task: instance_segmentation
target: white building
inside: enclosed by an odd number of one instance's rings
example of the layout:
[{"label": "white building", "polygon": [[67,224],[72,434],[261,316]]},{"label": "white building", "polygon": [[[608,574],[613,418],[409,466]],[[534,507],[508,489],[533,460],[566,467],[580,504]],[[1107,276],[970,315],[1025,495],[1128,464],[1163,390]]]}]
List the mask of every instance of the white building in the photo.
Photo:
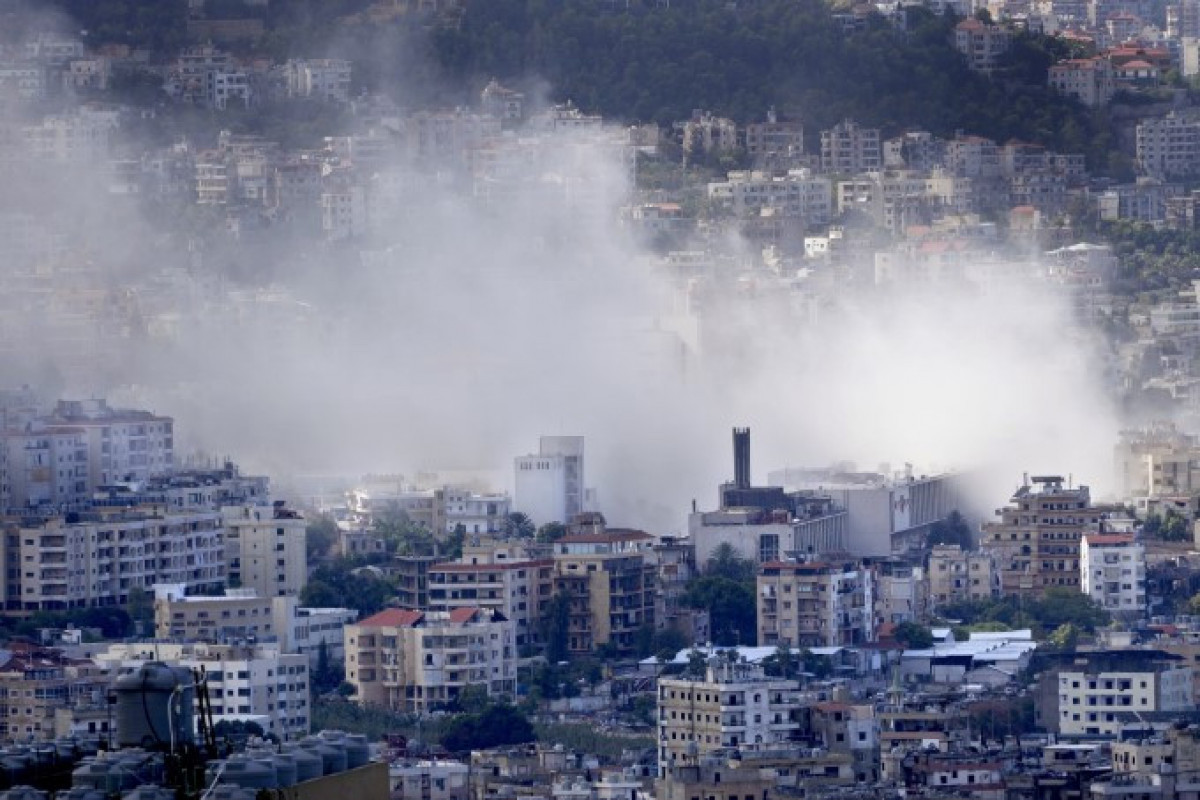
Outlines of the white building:
[{"label": "white building", "polygon": [[88,448],[88,491],[117,482],[140,481],[167,473],[174,467],[174,420],[148,411],[111,408],[103,398],[75,401],[59,401],[49,418],[53,423],[79,429],[83,432]]},{"label": "white building", "polygon": [[471,768],[467,763],[451,760],[407,760],[400,762],[392,762],[389,766],[390,797],[394,800],[465,800],[469,797],[468,781]]},{"label": "white building", "polygon": [[526,514],[538,525],[553,522],[568,522],[587,508],[585,484],[584,453],[584,438],[580,436],[541,436],[538,454],[517,457],[514,464],[515,474],[515,487],[514,510]]},{"label": "white building", "polygon": [[766,749],[788,741],[799,725],[791,713],[799,704],[797,683],[793,680],[769,679],[764,677],[761,667],[746,663],[733,663],[718,656],[709,660],[704,679],[662,678],[658,681],[658,763],[660,776],[664,776],[673,764],[722,749]]},{"label": "white building", "polygon": [[352,74],[352,65],[350,61],[339,59],[292,59],[285,66],[288,97],[311,97],[342,102],[349,100]]},{"label": "white building", "polygon": [[252,93],[249,74],[244,71],[217,69],[206,73],[206,99],[209,106],[218,110],[225,110],[233,105],[248,109],[251,101]]},{"label": "white building", "polygon": [[254,588],[263,597],[299,594],[307,580],[307,559],[304,520],[299,514],[276,505],[242,505],[222,507],[221,515],[225,529],[225,547],[229,586],[236,588]]},{"label": "white building", "polygon": [[366,196],[362,186],[348,185],[341,187],[328,189],[322,192],[320,200],[322,234],[327,241],[340,241],[360,236],[367,232],[368,216]]},{"label": "white building", "polygon": [[136,670],[146,661],[160,661],[193,669],[203,668],[207,675],[214,723],[240,721],[257,723],[268,733],[287,741],[303,738],[310,730],[309,686],[309,661],[306,655],[282,653],[278,644],[260,644],[251,646],[153,642],[112,644],[93,660],[112,671],[114,677]]},{"label": "white building", "polygon": [[1162,178],[1191,175],[1200,170],[1200,120],[1178,115],[1172,112],[1164,117],[1143,119],[1136,127],[1136,157],[1139,168],[1147,175]]},{"label": "white building", "polygon": [[802,218],[807,224],[827,224],[832,217],[833,209],[832,183],[828,177],[812,175],[810,170],[790,170],[787,175],[778,177],[759,171],[729,171],[727,181],[708,183],[708,198],[721,204],[738,217],[758,215],[765,208],[774,209],[786,216]]},{"label": "white building", "polygon": [[1092,670],[1085,668],[1067,668],[1058,672],[1058,732],[1063,735],[1116,736],[1125,718],[1137,719],[1136,715],[1151,712],[1174,712],[1191,711],[1194,706],[1191,666],[1148,665],[1137,669]]},{"label": "white building", "polygon": [[769,473],[768,482],[792,490],[819,490],[831,498],[836,507],[845,510],[847,517],[844,543],[846,551],[861,556],[887,556],[922,538],[932,524],[947,517],[959,505],[960,493],[954,474],[912,476],[909,471],[891,476],[875,473],[858,473],[819,469],[799,469],[791,468]]},{"label": "white building", "polygon": [[1143,616],[1147,607],[1145,551],[1144,546],[1132,533],[1093,533],[1084,536],[1080,551],[1081,586],[1083,592],[1110,613],[1133,616]]}]

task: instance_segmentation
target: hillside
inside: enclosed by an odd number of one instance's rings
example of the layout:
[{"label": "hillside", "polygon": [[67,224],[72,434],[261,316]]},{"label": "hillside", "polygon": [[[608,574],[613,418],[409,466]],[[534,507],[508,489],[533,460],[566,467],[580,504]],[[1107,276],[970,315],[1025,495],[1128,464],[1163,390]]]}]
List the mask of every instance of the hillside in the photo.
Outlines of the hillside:
[{"label": "hillside", "polygon": [[1008,74],[994,81],[970,71],[951,43],[954,20],[916,9],[909,12],[908,32],[901,32],[877,14],[868,17],[864,29],[847,33],[823,0],[765,0],[740,6],[717,0],[673,0],[667,8],[631,1],[629,6],[594,0],[468,0],[461,28],[437,34],[435,56],[448,79],[477,84],[491,76],[515,83],[534,75],[548,81],[555,100],[569,98],[582,108],[624,121],[653,121],[666,125],[701,107],[742,121],[761,119],[772,104],[783,114],[803,120],[813,133],[848,117],[892,133],[908,128],[923,128],[945,137],[961,130],[1005,141],[1014,138],[1042,143],[1062,151],[1087,153],[1092,168],[1105,169],[1110,141],[1106,119],[1044,88],[1046,69],[1061,49],[1053,40],[1020,37]]}]

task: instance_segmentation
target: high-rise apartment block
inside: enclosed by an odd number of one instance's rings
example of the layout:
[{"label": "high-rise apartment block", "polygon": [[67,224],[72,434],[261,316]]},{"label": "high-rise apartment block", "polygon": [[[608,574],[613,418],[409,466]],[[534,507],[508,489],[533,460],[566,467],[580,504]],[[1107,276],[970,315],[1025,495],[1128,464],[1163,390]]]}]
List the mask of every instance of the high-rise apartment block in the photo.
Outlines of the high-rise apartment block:
[{"label": "high-rise apartment block", "polygon": [[1094,533],[1083,536],[1080,555],[1081,590],[1109,613],[1129,617],[1139,617],[1145,614],[1147,605],[1145,547],[1132,533]]},{"label": "high-rise apartment block", "polygon": [[1000,521],[983,524],[981,545],[995,557],[1002,594],[1039,597],[1049,588],[1080,589],[1080,547],[1083,534],[1098,531],[1107,509],[1092,506],[1088,486],[1068,487],[1061,476],[1040,476],[1028,481],[1016,491],[1007,507],[999,510]]},{"label": "high-rise apartment block", "polygon": [[651,548],[654,538],[645,532],[619,529],[605,529],[592,533],[574,533],[563,537],[554,544],[554,592],[569,599],[568,651],[581,655],[594,652],[597,647],[608,646],[621,653],[632,653],[635,643],[635,636],[640,627],[654,625],[656,597],[655,586],[656,569]]},{"label": "high-rise apartment block", "polygon": [[995,598],[1000,590],[999,577],[992,553],[985,551],[965,550],[958,545],[936,545],[931,550],[928,562],[929,597],[931,609],[935,610],[944,605],[968,601]]},{"label": "high-rise apartment block", "polygon": [[580,436],[544,436],[540,438],[538,454],[515,458],[515,487],[514,510],[524,513],[539,525],[551,522],[567,523],[586,509],[586,498],[584,460],[584,438]]},{"label": "high-rise apartment block", "polygon": [[231,586],[255,589],[262,597],[299,594],[307,579],[306,529],[304,519],[298,514],[277,503],[273,506],[249,504],[222,508],[222,517],[225,527],[224,539],[228,578]]},{"label": "high-rise apartment block", "polygon": [[453,702],[467,686],[480,686],[492,697],[511,697],[516,691],[516,654],[515,626],[500,613],[477,608],[460,608],[446,612],[430,612],[390,608],[345,628],[346,678],[355,687],[357,701],[365,705],[379,705],[396,711],[423,713]]},{"label": "high-rise apartment block", "polygon": [[812,647],[858,645],[874,640],[874,574],[856,563],[814,561],[810,562],[770,562],[762,565],[757,580],[758,644],[767,646]]},{"label": "high-rise apartment block", "polygon": [[796,681],[764,678],[761,668],[744,662],[734,663],[715,657],[710,662],[702,679],[663,678],[658,681],[658,756],[659,774],[662,778],[673,765],[695,762],[698,757],[720,750],[764,749],[787,742],[799,731],[799,692]]}]

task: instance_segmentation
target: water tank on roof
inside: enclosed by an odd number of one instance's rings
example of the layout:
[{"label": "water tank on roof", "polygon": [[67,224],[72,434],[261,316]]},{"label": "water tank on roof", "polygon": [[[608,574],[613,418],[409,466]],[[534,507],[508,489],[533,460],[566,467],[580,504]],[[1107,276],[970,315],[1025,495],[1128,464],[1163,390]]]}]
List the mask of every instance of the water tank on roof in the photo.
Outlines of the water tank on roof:
[{"label": "water tank on roof", "polygon": [[319,756],[323,763],[323,774],[328,775],[343,772],[347,767],[347,760],[345,748],[340,742],[327,740],[317,737],[307,737],[301,741],[301,746]]},{"label": "water tank on roof", "polygon": [[241,756],[234,756],[225,761],[220,780],[226,783],[231,783],[247,789],[266,789],[277,788],[277,775],[274,766],[270,763]]},{"label": "water tank on roof", "polygon": [[300,747],[289,747],[284,749],[284,754],[292,758],[296,764],[297,776],[297,782],[303,782],[323,776],[323,761],[320,755]]},{"label": "water tank on roof", "polygon": [[365,735],[358,734],[347,734],[344,740],[347,756],[347,769],[353,769],[367,764],[370,759],[370,746]]},{"label": "water tank on roof", "polygon": [[160,662],[147,662],[134,672],[117,680],[115,688],[117,697],[116,708],[117,744],[122,747],[140,746],[150,749],[167,749],[171,746],[193,741],[194,733],[194,685],[191,673],[186,668],[172,667]]},{"label": "water tank on roof", "polygon": [[175,800],[175,793],[171,790],[161,786],[150,785],[146,784],[137,787],[123,796],[122,800]]},{"label": "water tank on roof", "polygon": [[0,792],[0,800],[47,800],[47,793],[30,786],[15,786],[4,792]]}]

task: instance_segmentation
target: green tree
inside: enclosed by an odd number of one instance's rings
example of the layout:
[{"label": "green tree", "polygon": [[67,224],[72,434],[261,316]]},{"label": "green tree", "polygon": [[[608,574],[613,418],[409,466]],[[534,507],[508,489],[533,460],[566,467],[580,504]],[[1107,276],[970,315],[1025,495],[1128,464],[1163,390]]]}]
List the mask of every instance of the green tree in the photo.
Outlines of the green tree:
[{"label": "green tree", "polygon": [[934,641],[932,631],[927,627],[910,621],[906,621],[897,625],[895,631],[895,638],[908,649],[917,650],[932,648]]},{"label": "green tree", "polygon": [[536,527],[531,519],[525,513],[517,511],[509,514],[505,522],[505,531],[506,535],[524,538],[532,538],[536,532]]},{"label": "green tree", "polygon": [[547,659],[550,664],[555,664],[568,659],[570,604],[570,597],[566,592],[560,591],[551,598],[540,620],[542,641],[545,642]]},{"label": "green tree", "polygon": [[536,540],[541,543],[552,543],[560,539],[567,534],[568,529],[565,525],[559,522],[552,522],[542,525],[537,531]]},{"label": "green tree", "polygon": [[532,725],[519,709],[507,704],[495,704],[478,714],[463,714],[454,718],[445,734],[441,738],[441,744],[451,753],[462,753],[477,749],[483,749],[533,741],[537,738]]},{"label": "green tree", "polygon": [[739,556],[735,548],[727,542],[722,542],[714,550],[704,566],[704,575],[721,578],[740,583],[754,583],[756,576],[756,570],[754,562]]},{"label": "green tree", "polygon": [[706,610],[709,614],[710,624],[714,643],[721,646],[752,645],[756,642],[756,609],[753,585],[719,576],[705,575],[690,582],[685,590],[684,601],[689,607]]},{"label": "green tree", "polygon": [[153,597],[144,589],[140,587],[133,587],[128,592],[126,604],[126,610],[130,618],[139,631],[144,635],[154,630],[154,610]]},{"label": "green tree", "polygon": [[765,673],[769,676],[790,679],[796,678],[800,670],[801,662],[789,647],[780,644],[773,654],[764,659],[762,663]]}]

